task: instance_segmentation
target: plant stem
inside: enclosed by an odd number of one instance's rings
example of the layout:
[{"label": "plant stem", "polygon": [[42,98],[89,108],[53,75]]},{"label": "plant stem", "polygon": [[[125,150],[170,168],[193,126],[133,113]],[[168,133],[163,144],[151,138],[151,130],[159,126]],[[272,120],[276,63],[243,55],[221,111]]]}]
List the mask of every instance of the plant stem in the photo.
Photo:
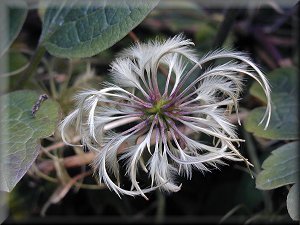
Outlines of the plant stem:
[{"label": "plant stem", "polygon": [[165,197],[161,192],[160,190],[157,190],[157,208],[156,212],[155,221],[156,224],[160,224],[163,223],[164,219],[165,210],[165,206],[166,202],[165,201]]},{"label": "plant stem", "polygon": [[69,83],[70,82],[73,71],[73,63],[72,59],[67,60],[70,62],[68,64],[67,75],[66,79],[61,86],[60,91],[60,97],[62,97],[62,96],[65,92],[68,87]]},{"label": "plant stem", "polygon": [[24,72],[24,75],[20,77],[20,78],[17,83],[16,87],[13,89],[18,89],[24,86],[24,82],[26,83],[32,76],[36,70],[42,59],[46,51],[45,47],[41,46],[40,45],[34,54],[31,59],[31,63],[30,64]]},{"label": "plant stem", "polygon": [[8,77],[17,75],[21,73],[27,69],[29,67],[30,63],[27,63],[27,64],[16,70],[2,74],[0,74],[0,78]]},{"label": "plant stem", "polygon": [[256,148],[255,150],[254,145],[253,141],[252,141],[249,133],[243,130],[243,134],[245,138],[247,145],[247,150],[249,157],[252,162],[254,166],[255,173],[257,174],[261,171],[260,167],[260,163],[258,157],[256,153]]},{"label": "plant stem", "polygon": [[[256,153],[256,149],[255,149],[253,141],[249,133],[247,132],[243,129],[243,134],[246,141],[245,144],[246,142],[247,147],[246,147],[250,160],[253,164],[254,166],[255,174],[257,174],[261,172],[259,159]],[[270,192],[266,191],[261,191],[262,193],[265,206],[265,207],[268,212],[272,212],[273,210],[273,206],[271,197]]]},{"label": "plant stem", "polygon": [[225,17],[218,30],[218,32],[212,46],[212,49],[216,49],[222,47],[222,46],[226,39],[230,31],[237,16],[240,12],[240,10],[235,8],[228,8],[226,12]]},{"label": "plant stem", "polygon": [[46,67],[48,71],[49,77],[49,81],[51,97],[56,100],[58,96],[55,84],[53,68],[54,62],[53,58],[51,61],[50,59],[50,63],[46,62],[44,62],[44,64]]}]

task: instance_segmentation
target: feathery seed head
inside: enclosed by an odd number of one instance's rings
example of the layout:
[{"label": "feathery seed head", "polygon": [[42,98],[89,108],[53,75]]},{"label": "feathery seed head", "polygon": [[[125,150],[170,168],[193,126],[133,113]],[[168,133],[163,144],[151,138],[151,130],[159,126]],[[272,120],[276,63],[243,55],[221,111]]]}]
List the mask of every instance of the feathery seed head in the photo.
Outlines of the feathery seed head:
[{"label": "feathery seed head", "polygon": [[[140,195],[146,198],[145,194],[157,188],[174,193],[179,190],[181,185],[176,184],[174,177],[178,175],[184,175],[190,179],[192,175],[192,168],[205,172],[215,168],[225,160],[244,161],[247,166],[251,165],[239,152],[235,145],[244,140],[239,139],[235,131],[235,126],[227,119],[234,109],[238,115],[238,102],[242,88],[242,74],[250,76],[262,86],[268,100],[267,109],[261,122],[266,121],[265,128],[267,128],[271,114],[270,88],[267,80],[260,70],[244,53],[221,50],[211,52],[200,59],[190,47],[193,43],[189,40],[185,40],[181,34],[163,42],[155,41],[143,44],[139,43],[123,51],[111,65],[111,74],[114,79],[114,84],[105,83],[105,87],[100,90],[86,90],[76,96],[77,108],[61,122],[61,132],[63,140],[68,143],[65,129],[75,123],[77,130],[81,136],[83,144],[96,153],[96,157],[93,164],[100,178],[108,187],[119,195],[124,194],[133,196]],[[130,179],[132,186],[130,190],[121,188],[119,168],[119,160],[124,160],[126,165],[126,174]],[[137,173],[141,169],[150,175],[151,187],[141,188]],[[214,139],[211,144],[203,143],[199,140],[195,140],[188,136],[193,132],[206,134]],[[202,65],[210,61],[221,58],[231,59],[226,63],[203,70]],[[167,69],[164,77],[160,71],[161,66]],[[126,124],[128,125],[121,131],[113,130],[117,127],[121,127]],[[143,153],[148,151],[150,156]]]}]

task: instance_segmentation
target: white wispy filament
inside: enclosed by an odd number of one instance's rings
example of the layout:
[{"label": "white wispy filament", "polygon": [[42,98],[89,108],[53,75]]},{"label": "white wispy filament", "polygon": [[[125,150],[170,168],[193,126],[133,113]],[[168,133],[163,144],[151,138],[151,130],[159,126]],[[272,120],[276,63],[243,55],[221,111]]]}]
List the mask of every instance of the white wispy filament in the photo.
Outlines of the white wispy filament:
[{"label": "white wispy filament", "polygon": [[[175,181],[176,175],[183,175],[190,179],[194,168],[204,172],[210,170],[226,160],[244,161],[248,166],[252,165],[239,152],[236,146],[243,140],[239,139],[235,131],[235,126],[228,121],[227,117],[234,110],[238,114],[238,102],[242,87],[242,78],[247,75],[253,78],[262,86],[268,102],[266,111],[260,123],[264,122],[267,129],[271,114],[270,88],[267,80],[259,69],[244,53],[221,50],[210,52],[200,59],[190,47],[194,44],[189,40],[184,39],[181,34],[163,42],[155,41],[143,44],[139,43],[123,51],[111,65],[111,74],[114,79],[114,84],[104,83],[102,90],[84,90],[75,97],[77,105],[75,110],[61,122],[61,132],[63,140],[68,144],[66,128],[74,124],[82,139],[82,143],[90,150],[97,153],[93,165],[99,176],[100,181],[105,183],[108,187],[119,195],[124,194],[133,196],[141,195],[147,198],[144,194],[158,188],[170,192],[176,192],[181,188]],[[185,126],[196,133],[208,135],[214,139],[211,144],[204,143],[187,136],[184,131]],[[132,185],[131,189],[124,189],[120,177],[120,161],[125,162],[126,174],[129,178]],[[139,180],[138,171],[142,169],[148,174],[151,182],[147,185]],[[218,59],[227,59],[226,63],[204,69],[203,65]],[[161,73],[159,67],[167,71],[166,77]]]}]

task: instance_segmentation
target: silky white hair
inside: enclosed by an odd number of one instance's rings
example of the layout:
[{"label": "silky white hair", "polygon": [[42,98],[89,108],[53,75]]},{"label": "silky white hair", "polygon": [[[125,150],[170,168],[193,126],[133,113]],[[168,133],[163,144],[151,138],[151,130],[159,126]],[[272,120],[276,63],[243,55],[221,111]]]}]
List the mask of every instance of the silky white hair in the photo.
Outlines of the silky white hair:
[{"label": "silky white hair", "polygon": [[[116,59],[112,62],[110,71],[113,78],[114,84],[104,82],[102,90],[84,90],[75,96],[76,104],[76,109],[67,116],[61,123],[61,133],[63,141],[70,145],[67,135],[67,128],[75,124],[83,144],[96,153],[93,166],[99,177],[100,182],[104,182],[108,187],[119,195],[124,194],[132,196],[141,195],[146,198],[145,194],[157,188],[171,193],[180,190],[181,185],[176,184],[176,175],[182,175],[191,180],[193,168],[204,172],[218,167],[219,164],[226,164],[224,160],[244,161],[247,166],[252,165],[239,152],[235,145],[243,140],[239,139],[234,126],[227,117],[234,109],[238,115],[238,103],[243,86],[244,75],[251,77],[258,82],[263,89],[267,99],[267,108],[259,124],[265,122],[265,130],[268,126],[271,115],[271,108],[270,87],[268,81],[260,70],[245,53],[225,50],[212,51],[200,58],[191,47],[195,44],[190,40],[184,38],[182,34],[163,41],[156,40],[145,43],[137,43],[129,48],[122,51]],[[126,173],[131,182],[132,186],[129,190],[123,188],[120,179],[119,160],[125,161]],[[193,139],[186,134],[186,130],[210,136],[215,140],[210,144]],[[142,187],[138,179],[138,172],[141,169],[148,173],[151,183],[149,187]],[[168,68],[163,89],[158,85],[161,75],[159,71],[160,67]],[[227,59],[226,63],[203,69],[204,64],[219,59]],[[191,75],[198,71],[202,74],[191,80]],[[145,158],[145,150],[149,153],[150,157]],[[117,127],[124,127],[119,131],[113,129]]]}]

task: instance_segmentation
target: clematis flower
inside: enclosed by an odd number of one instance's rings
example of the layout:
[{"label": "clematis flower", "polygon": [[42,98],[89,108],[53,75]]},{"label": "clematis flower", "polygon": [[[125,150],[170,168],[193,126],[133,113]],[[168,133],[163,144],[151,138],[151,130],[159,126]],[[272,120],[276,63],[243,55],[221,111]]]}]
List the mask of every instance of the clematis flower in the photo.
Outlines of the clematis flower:
[{"label": "clematis flower", "polygon": [[[118,57],[111,64],[111,74],[114,83],[104,83],[102,90],[84,90],[76,95],[76,109],[61,122],[61,132],[63,140],[68,143],[66,129],[74,123],[81,137],[83,145],[96,154],[93,166],[98,175],[100,180],[119,195],[124,194],[133,196],[141,195],[147,198],[144,194],[157,188],[169,192],[176,192],[182,186],[176,183],[176,176],[181,175],[191,179],[193,169],[197,169],[203,172],[216,168],[227,160],[244,161],[248,167],[251,163],[238,152],[239,142],[243,141],[237,135],[235,125],[231,124],[227,117],[233,112],[238,113],[238,103],[243,87],[243,78],[247,76],[251,77],[259,83],[263,89],[268,102],[266,111],[260,123],[264,122],[267,129],[271,114],[270,88],[267,80],[261,71],[244,53],[223,50],[213,51],[200,58],[191,47],[194,43],[179,35],[164,41],[157,40],[146,43],[138,43],[120,53]],[[120,176],[120,161],[125,162],[126,173],[132,185],[130,190],[123,188]],[[139,170],[144,170],[149,176],[149,183],[141,182],[138,175]],[[203,69],[203,65],[218,59],[224,59],[225,63]],[[213,141],[200,141],[203,135],[211,137]],[[193,132],[200,135],[195,139],[188,135]],[[165,76],[161,71],[165,70]]]}]

